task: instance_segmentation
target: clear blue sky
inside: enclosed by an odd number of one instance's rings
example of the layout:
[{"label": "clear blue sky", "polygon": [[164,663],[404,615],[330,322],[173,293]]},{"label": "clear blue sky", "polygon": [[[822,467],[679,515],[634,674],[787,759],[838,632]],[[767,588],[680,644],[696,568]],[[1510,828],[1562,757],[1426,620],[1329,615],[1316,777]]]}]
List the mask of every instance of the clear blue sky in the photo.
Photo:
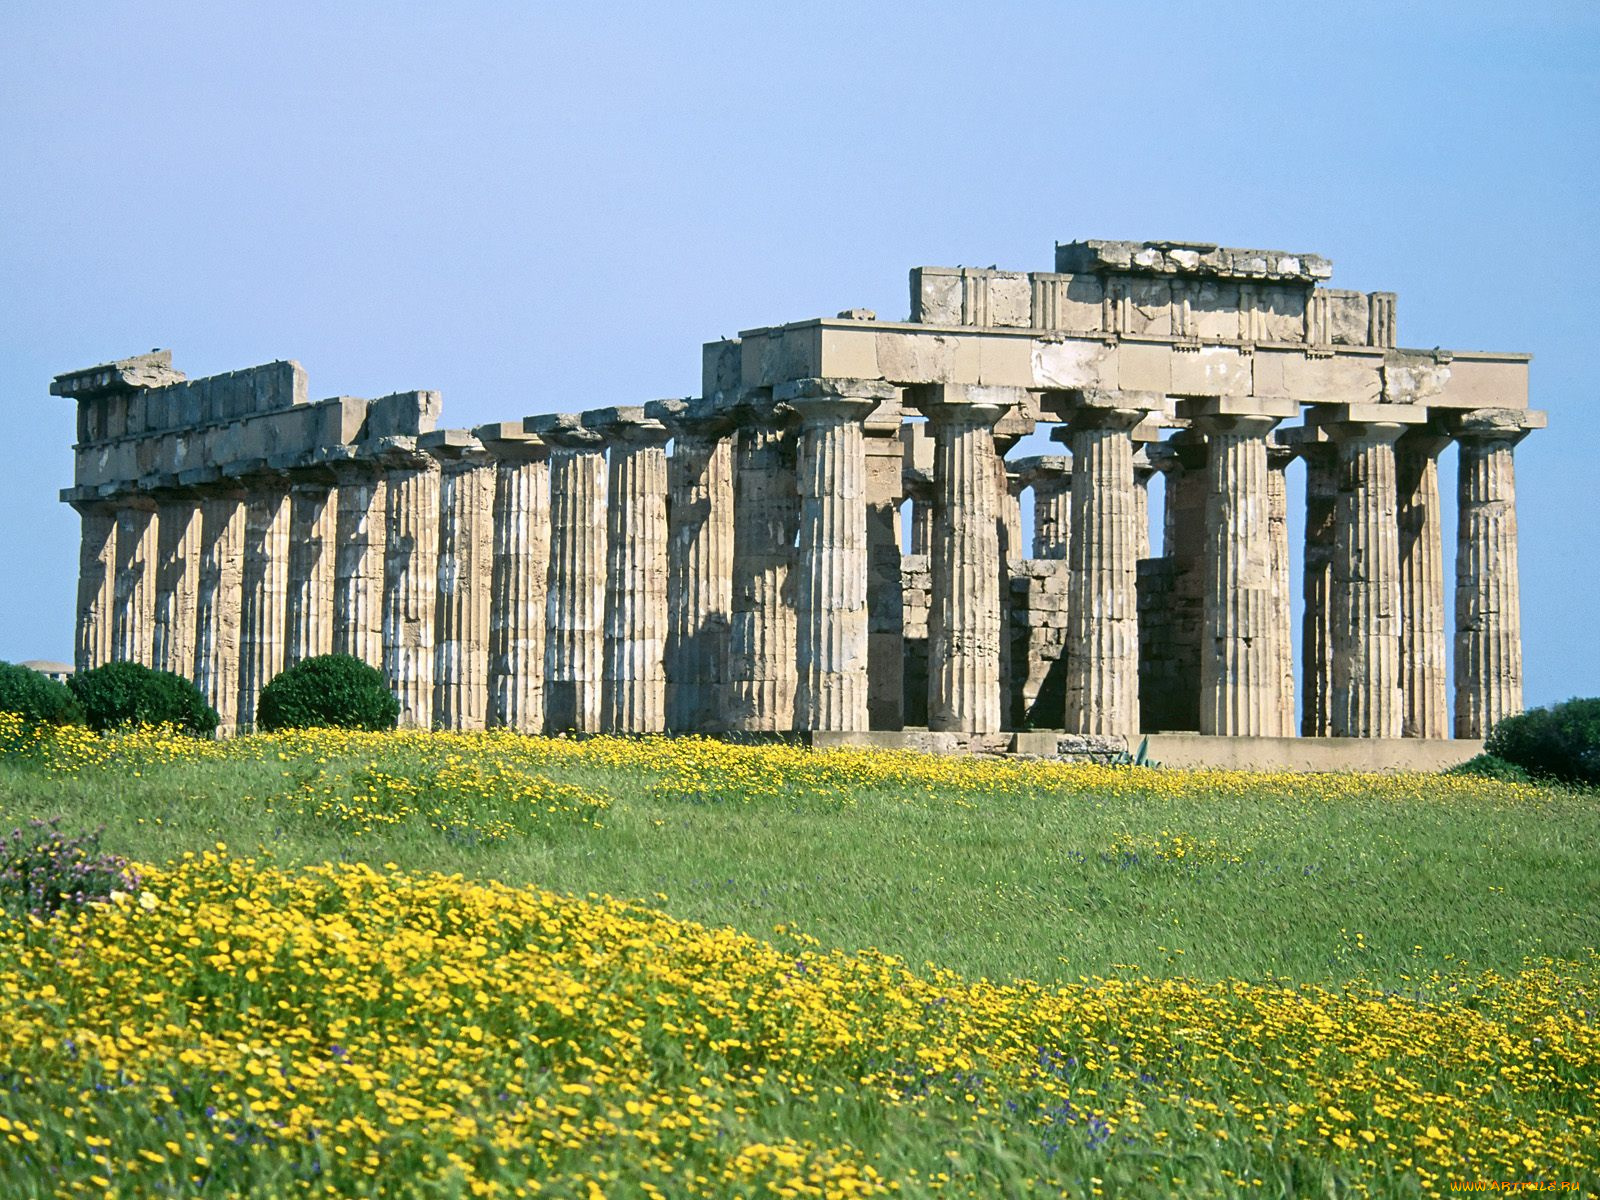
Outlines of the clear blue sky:
[{"label": "clear blue sky", "polygon": [[1326,253],[1339,286],[1399,291],[1401,344],[1533,352],[1533,398],[1551,422],[1518,450],[1528,702],[1600,693],[1597,553],[1596,253],[1600,245],[1600,5],[1571,4],[914,4],[794,5],[312,4],[9,3],[0,14],[0,395],[11,432],[0,488],[0,658],[70,658],[78,523],[54,495],[70,481],[73,413],[45,392],[53,374],[162,345],[192,377],[290,356],[306,365],[314,396],[442,388],[449,426],[696,392],[701,342],[745,328],[865,306],[904,317],[907,269],[917,263],[1049,269],[1054,241],[1083,237],[1182,238]]}]

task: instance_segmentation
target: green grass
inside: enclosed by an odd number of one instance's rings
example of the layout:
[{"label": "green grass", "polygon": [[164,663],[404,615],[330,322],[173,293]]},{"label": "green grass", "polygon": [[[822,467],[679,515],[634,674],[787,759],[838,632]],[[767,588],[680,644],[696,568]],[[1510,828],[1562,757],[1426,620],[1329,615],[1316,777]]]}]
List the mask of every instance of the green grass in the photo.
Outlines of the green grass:
[{"label": "green grass", "polygon": [[[282,866],[348,859],[636,899],[680,917],[763,935],[783,924],[845,949],[870,947],[977,976],[1059,981],[1138,970],[1148,975],[1339,982],[1361,975],[1396,989],[1433,970],[1518,969],[1526,957],[1577,958],[1600,940],[1600,806],[1593,795],[1486,785],[1469,795],[1433,796],[1424,780],[1398,799],[1392,784],[1309,777],[1297,796],[1279,786],[1241,791],[1234,775],[1199,796],[1163,794],[1164,771],[1151,773],[1147,792],[1035,790],[931,794],[891,783],[842,797],[710,802],[651,794],[657,772],[635,767],[554,762],[547,774],[610,796],[601,827],[556,821],[528,835],[481,843],[412,823],[362,834],[253,799],[285,790],[285,776],[324,768],[308,759],[298,762],[197,761],[56,775],[25,765],[0,763],[0,826],[60,815],[68,828],[105,826],[104,847],[138,860],[158,862],[223,841],[236,852],[268,854]],[[404,776],[415,762],[399,749],[359,759]],[[1151,853],[1174,834],[1194,843],[1181,860]]]}]

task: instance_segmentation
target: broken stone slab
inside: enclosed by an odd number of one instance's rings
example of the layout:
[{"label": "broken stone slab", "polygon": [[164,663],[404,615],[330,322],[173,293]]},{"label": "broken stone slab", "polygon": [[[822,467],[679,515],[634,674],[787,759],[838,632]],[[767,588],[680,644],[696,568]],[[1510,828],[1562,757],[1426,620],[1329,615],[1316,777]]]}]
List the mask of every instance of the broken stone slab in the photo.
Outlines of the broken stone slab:
[{"label": "broken stone slab", "polygon": [[172,368],[172,354],[170,350],[157,349],[148,353],[61,374],[55,377],[49,387],[49,394],[76,400],[86,400],[129,391],[161,387],[185,381],[185,374]]},{"label": "broken stone slab", "polygon": [[1320,255],[1271,250],[1222,247],[1211,243],[1157,241],[1137,242],[1092,240],[1057,243],[1055,256],[1057,273],[1180,275],[1220,279],[1267,280],[1313,285],[1332,276],[1332,262]]}]

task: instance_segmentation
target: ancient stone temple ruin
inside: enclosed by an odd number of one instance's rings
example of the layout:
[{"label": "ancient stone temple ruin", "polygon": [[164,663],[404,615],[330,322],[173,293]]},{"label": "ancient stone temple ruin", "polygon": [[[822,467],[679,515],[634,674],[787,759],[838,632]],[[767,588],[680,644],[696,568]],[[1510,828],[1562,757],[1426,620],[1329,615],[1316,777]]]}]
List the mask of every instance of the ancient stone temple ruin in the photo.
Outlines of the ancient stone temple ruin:
[{"label": "ancient stone temple ruin", "polygon": [[[192,677],[232,730],[251,727],[261,687],[289,663],[336,650],[380,666],[401,702],[403,725],[543,731],[856,732],[920,728],[998,742],[1009,729],[1120,736],[1165,729],[1241,737],[1472,739],[1522,704],[1513,445],[1544,416],[1528,408],[1528,355],[1396,348],[1396,296],[1326,288],[1332,266],[1319,256],[1189,244],[1086,241],[1057,245],[1053,273],[925,267],[912,270],[910,319],[888,323],[865,310],[749,331],[705,346],[700,396],[440,431],[437,392],[309,401],[305,372],[289,361],[188,381],[163,351],[61,375],[50,390],[78,403],[75,486],[63,494],[82,516],[76,665],[131,659]],[[1445,561],[1437,463],[1452,444],[1458,460],[1453,699],[1446,675]],[[1290,466],[1306,523],[1300,578],[1290,579]],[[1044,424],[1061,452],[1007,459],[1018,441]],[[1150,538],[1148,487],[1159,474],[1165,518],[1159,539]],[[1304,596],[1300,663],[1292,655],[1291,590]],[[1023,531],[1021,496],[1031,490],[1032,531]]]}]

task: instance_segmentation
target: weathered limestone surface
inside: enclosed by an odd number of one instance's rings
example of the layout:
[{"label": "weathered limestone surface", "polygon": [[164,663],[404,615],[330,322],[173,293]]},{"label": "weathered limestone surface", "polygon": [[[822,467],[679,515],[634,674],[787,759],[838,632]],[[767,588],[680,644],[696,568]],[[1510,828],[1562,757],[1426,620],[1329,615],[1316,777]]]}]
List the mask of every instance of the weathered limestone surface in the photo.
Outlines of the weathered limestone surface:
[{"label": "weathered limestone surface", "polygon": [[338,496],[327,483],[313,480],[293,485],[290,491],[290,528],[288,554],[287,639],[284,665],[291,666],[305,659],[332,653],[334,626],[334,587],[337,532]]},{"label": "weathered limestone surface", "polygon": [[1338,482],[1330,602],[1333,626],[1331,734],[1343,737],[1399,737],[1401,732],[1400,660],[1400,586],[1397,495],[1394,443],[1407,427],[1399,422],[1338,422],[1325,426],[1338,449]]},{"label": "weathered limestone surface", "polygon": [[78,501],[81,530],[74,657],[75,669],[82,672],[111,660],[113,613],[115,605],[116,547],[117,519],[115,509],[110,505]]},{"label": "weathered limestone surface", "polygon": [[1338,511],[1339,469],[1338,450],[1321,430],[1303,427],[1284,434],[1305,463],[1306,516],[1302,590],[1303,602],[1302,627],[1301,736],[1324,737],[1332,735],[1333,687],[1333,569]]},{"label": "weathered limestone surface", "polygon": [[797,412],[800,428],[798,480],[801,503],[797,548],[796,633],[797,676],[796,717],[799,728],[815,730],[866,730],[868,726],[868,624],[867,467],[864,421],[883,401],[895,399],[895,390],[883,384],[845,380],[803,380],[779,391],[775,398]]},{"label": "weathered limestone surface", "polygon": [[111,653],[112,660],[151,665],[154,614],[156,522],[154,504],[145,502],[124,504],[118,511],[115,544],[115,577],[114,612]]},{"label": "weathered limestone surface", "polygon": [[489,694],[488,682],[493,543],[494,469],[488,462],[481,442],[453,431],[440,431],[420,439],[418,443],[440,459],[440,520],[437,576],[434,723],[441,728],[476,730],[487,727]]},{"label": "weathered limestone surface", "polygon": [[387,510],[387,482],[375,463],[351,464],[340,471],[336,495],[333,618],[333,652],[350,655],[375,668],[384,662],[383,633],[385,549],[385,526]]},{"label": "weathered limestone surface", "polygon": [[795,728],[796,669],[794,587],[795,545],[800,517],[796,479],[796,441],[789,411],[758,395],[749,400],[736,442],[734,482],[735,490],[730,649],[730,683],[727,713],[729,728],[740,731],[786,731]]},{"label": "weathered limestone surface", "polygon": [[1013,670],[1010,680],[1010,719],[1015,728],[1057,729],[1063,724],[1065,701],[1068,563],[1061,559],[1032,559],[1018,563],[1009,584],[1010,628]]},{"label": "weathered limestone surface", "polygon": [[605,542],[606,464],[600,435],[583,427],[576,415],[564,414],[555,417],[531,419],[526,427],[550,445],[551,536],[546,633],[545,702],[546,727],[549,732],[598,732],[600,728],[605,592]]},{"label": "weathered limestone surface", "polygon": [[1400,568],[1402,736],[1435,739],[1448,737],[1446,638],[1442,530],[1438,476],[1438,456],[1450,439],[1423,428],[1405,433],[1396,444]]},{"label": "weathered limestone surface", "polygon": [[550,477],[547,446],[518,423],[480,427],[475,432],[495,460],[495,477],[489,659],[489,726],[529,734],[543,733],[545,721],[544,678],[550,523]]},{"label": "weathered limestone surface", "polygon": [[386,449],[389,467],[385,482],[387,543],[385,558],[383,612],[383,668],[400,704],[399,725],[403,728],[432,728],[434,720],[436,609],[439,538],[440,470],[438,462],[416,448],[415,439],[394,438]]},{"label": "weathered limestone surface", "polygon": [[1275,622],[1278,614],[1272,595],[1272,549],[1269,516],[1267,436],[1278,420],[1277,416],[1208,416],[1199,423],[1209,442],[1206,502],[1200,733],[1229,736],[1273,736],[1279,728],[1281,675],[1276,648]]},{"label": "weathered limestone surface", "polygon": [[157,512],[157,558],[151,666],[189,678],[193,668],[196,630],[195,625],[201,537],[200,510],[194,501],[186,499],[161,504]]},{"label": "weathered limestone surface", "polygon": [[1289,531],[1287,470],[1294,457],[1293,449],[1274,439],[1268,443],[1267,514],[1270,548],[1270,601],[1272,613],[1270,634],[1279,682],[1274,736],[1287,738],[1295,736],[1295,679],[1293,653]]},{"label": "weathered limestone surface", "polygon": [[666,686],[664,659],[667,630],[667,459],[665,447],[671,432],[659,421],[646,417],[641,406],[595,410],[584,414],[584,423],[603,435],[610,445],[607,491],[607,571],[601,729],[621,733],[658,733],[665,728]]},{"label": "weathered limestone surface", "polygon": [[1032,541],[1032,557],[1037,560],[1067,560],[1069,553],[1071,526],[1071,459],[1064,455],[1045,455],[1020,459],[1016,466],[1026,485],[1032,488],[1034,503],[1034,525]]},{"label": "weathered limestone surface", "polygon": [[908,397],[926,414],[934,439],[935,526],[931,559],[931,604],[928,658],[929,689],[928,728],[932,731],[991,733],[1001,729],[1001,618],[999,521],[993,426],[1020,398],[1016,392],[975,387],[936,386],[912,391]]},{"label": "weathered limestone surface", "polygon": [[238,688],[240,653],[240,612],[246,516],[243,491],[219,490],[201,500],[201,560],[196,605],[196,642],[193,680],[209,705],[219,713],[219,734],[225,736],[234,732],[238,723]]},{"label": "weathered limestone surface", "polygon": [[1484,737],[1498,720],[1522,710],[1522,673],[1516,503],[1513,447],[1527,431],[1542,422],[1529,421],[1530,414],[1499,409],[1466,414],[1452,426],[1459,450],[1456,621],[1455,737]]},{"label": "weathered limestone surface", "polygon": [[1132,429],[1153,409],[1160,409],[1160,398],[1137,393],[1079,392],[1073,399],[1073,413],[1064,432],[1072,451],[1073,471],[1068,607],[1069,625],[1065,726],[1067,733],[1128,735],[1139,728],[1139,651]]},{"label": "weathered limestone surface", "polygon": [[905,495],[904,444],[901,435],[904,417],[898,391],[893,388],[864,422],[866,475],[868,672],[868,721],[871,729],[896,730],[904,728],[905,657],[901,508]]},{"label": "weathered limestone surface", "polygon": [[241,730],[254,729],[260,691],[284,668],[290,510],[287,482],[277,478],[264,478],[247,485],[239,629],[239,695],[236,721]]},{"label": "weathered limestone surface", "polygon": [[725,726],[723,711],[728,684],[734,536],[733,417],[703,401],[671,400],[647,403],[645,414],[669,427],[674,443],[668,465],[668,595],[677,599],[668,605],[664,660],[667,729],[676,732],[720,732]]}]

